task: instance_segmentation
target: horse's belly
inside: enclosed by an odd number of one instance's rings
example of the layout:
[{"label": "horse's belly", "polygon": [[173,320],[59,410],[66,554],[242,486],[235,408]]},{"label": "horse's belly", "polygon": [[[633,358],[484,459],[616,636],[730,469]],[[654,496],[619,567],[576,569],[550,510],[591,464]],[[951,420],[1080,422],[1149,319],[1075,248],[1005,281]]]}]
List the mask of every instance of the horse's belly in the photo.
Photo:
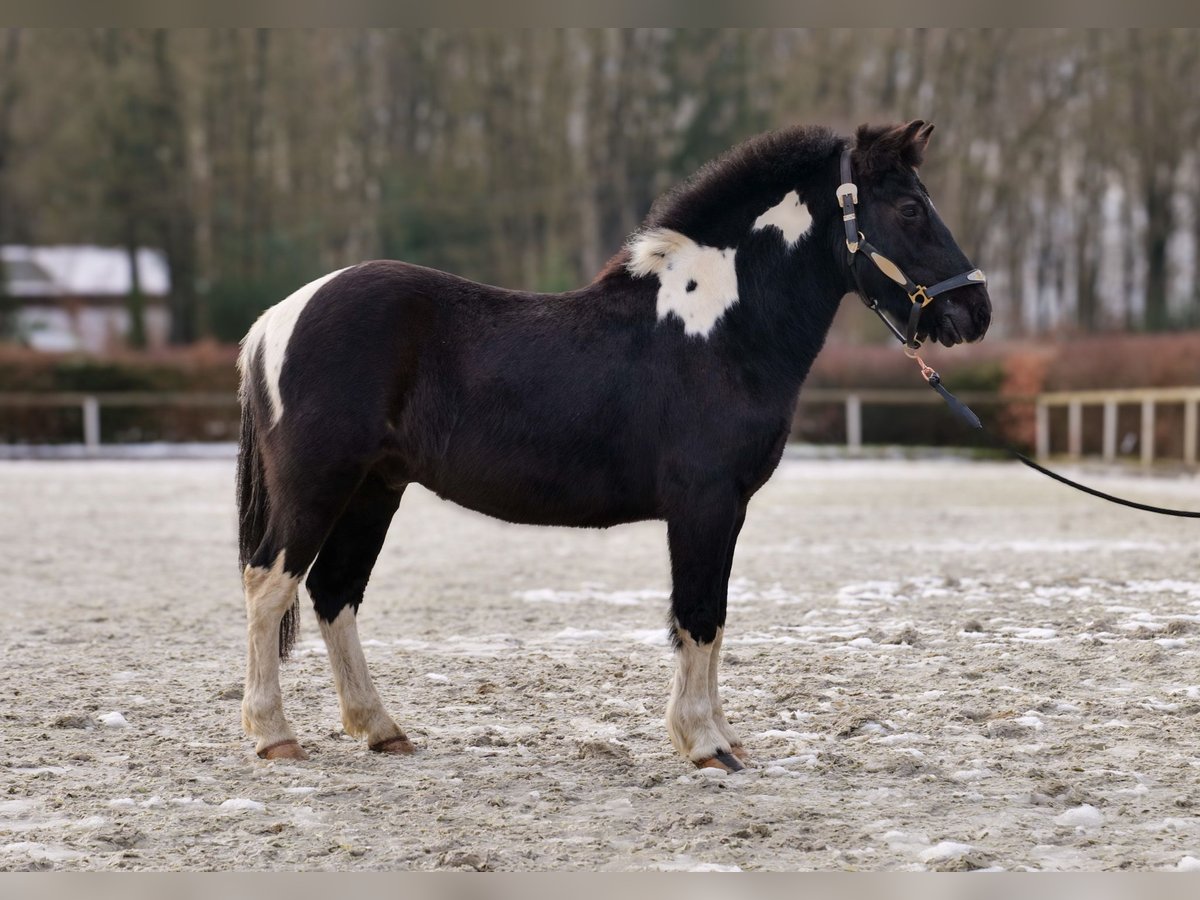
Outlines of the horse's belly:
[{"label": "horse's belly", "polygon": [[501,464],[465,466],[450,466],[417,481],[443,498],[469,509],[506,521],[522,524],[588,527],[604,527],[656,517],[656,506],[652,490],[627,473],[617,478],[605,467],[569,466],[560,461],[539,465],[529,460],[520,465],[506,466]]}]

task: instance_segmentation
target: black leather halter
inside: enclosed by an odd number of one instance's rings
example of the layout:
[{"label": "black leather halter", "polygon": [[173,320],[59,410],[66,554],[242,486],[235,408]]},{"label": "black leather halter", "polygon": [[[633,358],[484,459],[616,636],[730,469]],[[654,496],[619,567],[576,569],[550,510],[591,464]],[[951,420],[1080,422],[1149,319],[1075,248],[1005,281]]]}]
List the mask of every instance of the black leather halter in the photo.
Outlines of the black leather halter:
[{"label": "black leather halter", "polygon": [[[859,296],[903,344],[905,353],[916,361],[926,382],[946,401],[951,411],[969,427],[981,431],[993,445],[1006,451],[1030,468],[1068,486],[1113,503],[1153,513],[1178,517],[1200,519],[1200,511],[1165,508],[1137,502],[1088,487],[1046,468],[985,428],[974,412],[943,385],[939,374],[918,355],[920,344],[915,337],[921,309],[942,293],[962,286],[987,283],[982,270],[975,269],[926,287],[914,283],[899,267],[870,244],[858,229],[855,208],[858,199],[856,186],[853,182],[849,149],[843,152],[840,162],[842,183],[837,189],[837,197],[843,212],[849,266],[854,276]],[[863,253],[888,278],[903,286],[913,305],[907,323],[907,333],[901,333],[864,289],[857,266],[858,261]]]},{"label": "black leather halter", "polygon": [[[848,147],[842,154],[840,162],[840,175],[842,182],[837,189],[838,202],[842,209],[848,255],[848,265],[854,277],[857,293],[870,310],[876,313],[897,339],[902,342],[907,350],[916,351],[921,345],[916,336],[921,310],[939,295],[956,288],[977,284],[986,284],[986,275],[977,268],[941,281],[930,287],[915,284],[900,267],[871,244],[858,229],[856,209],[858,194],[851,167],[851,152]],[[876,299],[871,297],[863,286],[858,264],[863,255],[885,276],[903,287],[912,304],[905,332],[901,332],[881,310]]]}]

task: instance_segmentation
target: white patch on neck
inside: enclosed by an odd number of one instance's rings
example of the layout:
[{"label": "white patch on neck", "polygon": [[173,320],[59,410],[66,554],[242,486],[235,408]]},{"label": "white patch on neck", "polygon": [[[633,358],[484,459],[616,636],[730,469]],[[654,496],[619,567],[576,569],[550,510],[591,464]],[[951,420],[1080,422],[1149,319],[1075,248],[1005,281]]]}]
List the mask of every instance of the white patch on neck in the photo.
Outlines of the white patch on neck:
[{"label": "white patch on neck", "polygon": [[636,236],[630,247],[631,254],[627,269],[634,277],[657,276],[660,283],[656,307],[659,321],[673,313],[683,321],[685,334],[704,337],[709,335],[723,314],[739,300],[734,248],[705,247],[682,234],[669,229],[655,229]]},{"label": "white patch on neck", "polygon": [[790,191],[785,195],[780,203],[769,209],[757,218],[752,227],[753,232],[772,226],[778,228],[783,236],[785,244],[789,248],[795,245],[803,235],[809,231],[813,220],[806,205],[801,200],[796,191]]},{"label": "white patch on neck", "polygon": [[309,301],[320,288],[352,266],[328,274],[309,283],[263,313],[250,329],[243,341],[238,363],[242,384],[242,391],[245,391],[249,362],[262,347],[262,374],[272,406],[272,424],[278,423],[283,413],[283,405],[280,391],[280,378],[288,344],[298,318]]}]

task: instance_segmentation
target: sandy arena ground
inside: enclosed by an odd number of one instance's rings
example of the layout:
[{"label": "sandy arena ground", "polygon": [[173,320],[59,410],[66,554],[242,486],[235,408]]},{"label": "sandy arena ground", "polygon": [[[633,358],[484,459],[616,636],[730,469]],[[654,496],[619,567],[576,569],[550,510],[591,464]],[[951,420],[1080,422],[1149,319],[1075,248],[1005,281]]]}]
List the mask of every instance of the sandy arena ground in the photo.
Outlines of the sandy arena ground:
[{"label": "sandy arena ground", "polygon": [[[239,727],[244,621],[233,535],[232,461],[0,463],[3,630],[0,634],[0,869],[890,869],[1200,869],[1200,525],[1125,511],[1064,489],[1015,466],[956,462],[786,462],[752,505],[736,559],[722,680],[726,708],[758,764],[739,776],[693,769],[672,753],[662,720],[672,658],[665,639],[668,581],[664,526],[654,523],[596,532],[511,527],[453,507],[414,487],[406,495],[359,617],[368,659],[387,703],[422,751],[410,760],[376,756],[342,733],[324,649],[307,603],[297,657],[283,669],[286,706],[311,762],[260,762]],[[1093,484],[1200,509],[1200,482],[1087,476]]]}]

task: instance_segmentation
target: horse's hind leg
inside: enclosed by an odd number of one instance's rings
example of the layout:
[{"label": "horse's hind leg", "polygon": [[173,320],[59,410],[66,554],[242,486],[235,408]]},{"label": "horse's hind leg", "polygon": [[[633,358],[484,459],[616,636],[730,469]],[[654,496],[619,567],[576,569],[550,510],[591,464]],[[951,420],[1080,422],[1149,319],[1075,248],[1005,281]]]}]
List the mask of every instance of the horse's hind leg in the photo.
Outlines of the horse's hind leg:
[{"label": "horse's hind leg", "polygon": [[279,664],[282,651],[280,629],[281,622],[295,602],[300,576],[287,571],[286,550],[280,550],[269,565],[247,564],[243,577],[247,614],[247,669],[242,705],[242,720],[245,731],[256,738],[256,753],[263,758],[307,759],[285,717],[279,681]]},{"label": "horse's hind leg", "polygon": [[334,522],[363,477],[364,467],[348,465],[335,467],[300,467],[309,477],[273,484],[266,532],[243,572],[248,632],[247,667],[242,707],[243,728],[256,739],[255,751],[261,758],[307,759],[285,717],[279,680],[279,660],[287,655],[295,632],[281,625],[296,601],[298,586]]},{"label": "horse's hind leg", "polygon": [[365,739],[373,751],[410,754],[414,748],[398,725],[386,710],[370,676],[357,632],[356,617],[368,580],[404,488],[395,489],[372,474],[359,487],[326,540],[306,581],[326,644],[340,703],[343,727],[348,734]]}]

